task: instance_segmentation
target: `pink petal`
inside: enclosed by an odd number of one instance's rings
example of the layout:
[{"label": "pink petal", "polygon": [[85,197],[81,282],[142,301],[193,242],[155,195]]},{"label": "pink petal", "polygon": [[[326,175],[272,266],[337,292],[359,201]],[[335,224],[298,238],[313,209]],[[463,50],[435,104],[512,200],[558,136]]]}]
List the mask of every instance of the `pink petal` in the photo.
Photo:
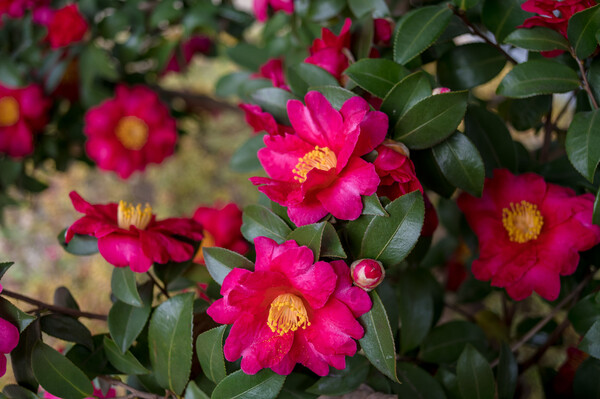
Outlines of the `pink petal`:
[{"label": "pink petal", "polygon": [[152,260],[144,254],[138,237],[119,234],[111,234],[98,239],[98,245],[99,251],[106,261],[115,266],[120,267],[129,266],[133,272],[146,272],[152,265]]}]

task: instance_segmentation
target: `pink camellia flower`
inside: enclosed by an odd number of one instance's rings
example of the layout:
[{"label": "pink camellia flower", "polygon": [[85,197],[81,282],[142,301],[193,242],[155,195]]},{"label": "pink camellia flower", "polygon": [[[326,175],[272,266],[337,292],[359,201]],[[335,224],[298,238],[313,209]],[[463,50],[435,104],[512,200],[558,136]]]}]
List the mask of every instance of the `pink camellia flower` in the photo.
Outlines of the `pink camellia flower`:
[{"label": "pink camellia flower", "polygon": [[391,21],[387,19],[383,18],[375,18],[374,21],[374,34],[373,41],[376,45],[387,46],[390,44],[392,35],[394,29]]},{"label": "pink camellia flower", "polygon": [[288,216],[298,226],[316,222],[330,213],[338,219],[353,220],[359,217],[363,208],[361,196],[374,194],[380,183],[374,165],[362,159],[362,156],[372,151],[385,137],[388,125],[387,115],[377,111],[370,111],[368,103],[360,97],[353,97],[345,102],[340,111],[336,110],[320,92],[311,91],[305,97],[306,106],[296,99],[287,102],[287,111],[295,133],[282,136],[264,136],[266,147],[258,151],[258,158],[270,178],[254,177],[249,179],[272,200],[288,208]]},{"label": "pink camellia flower", "polygon": [[4,15],[6,15],[10,18],[21,18],[25,13],[25,11],[34,5],[36,1],[34,0],[4,0],[0,2],[0,25],[2,22],[1,20]]},{"label": "pink camellia flower", "polygon": [[371,259],[362,259],[356,261],[351,264],[351,275],[354,285],[368,292],[372,290],[382,283],[385,277],[385,270],[381,262]]},{"label": "pink camellia flower", "polygon": [[146,272],[151,266],[153,262],[164,264],[170,261],[183,262],[191,259],[194,254],[194,247],[189,241],[202,241],[202,225],[192,219],[186,218],[171,218],[157,221],[149,204],[134,206],[123,201],[118,204],[114,203],[99,205],[90,204],[73,190],[70,197],[74,207],[77,211],[86,215],[72,224],[66,231],[65,243],[69,242],[75,234],[90,235],[97,238],[99,251],[106,261],[117,267],[129,266],[133,272]]},{"label": "pink camellia flower", "polygon": [[31,154],[34,148],[34,134],[43,130],[47,122],[47,112],[49,105],[49,101],[43,97],[42,89],[36,85],[32,85],[22,88],[11,88],[0,84],[0,153],[4,153],[12,157],[22,157]]},{"label": "pink camellia flower", "polygon": [[233,269],[224,280],[221,290],[223,297],[215,302],[208,308],[207,313],[218,323],[233,325],[224,346],[224,355],[227,360],[234,361],[242,356],[241,367],[246,374],[254,374],[264,368],[269,368],[278,374],[289,375],[297,362],[321,376],[329,374],[329,366],[339,369],[345,369],[345,356],[353,356],[357,349],[355,339],[361,339],[365,331],[356,318],[370,310],[372,304],[367,292],[352,286],[349,269],[344,261],[314,262],[314,254],[308,247],[300,246],[293,240],[287,241],[280,245],[267,237],[257,237],[255,241],[256,253],[255,272],[243,269]]},{"label": "pink camellia flower", "polygon": [[290,91],[289,87],[285,81],[285,77],[283,67],[283,60],[276,58],[268,61],[259,68],[259,72],[250,76],[253,78],[263,78],[271,80],[274,87],[284,89],[282,90]]},{"label": "pink camellia flower", "polygon": [[195,258],[193,262],[204,264],[203,248],[212,247],[219,247],[229,249],[244,255],[248,251],[249,247],[248,243],[243,237],[240,230],[242,225],[242,212],[236,204],[230,203],[221,208],[217,207],[201,207],[197,208],[192,218],[202,225],[203,229],[203,238]]},{"label": "pink camellia flower", "polygon": [[253,7],[255,16],[259,22],[265,22],[268,18],[268,9],[269,5],[275,12],[281,10],[288,14],[292,14],[294,10],[293,0],[254,0]]},{"label": "pink camellia flower", "polygon": [[350,28],[352,23],[351,19],[347,18],[338,37],[326,28],[322,28],[322,38],[315,39],[311,47],[309,49],[310,55],[304,62],[316,65],[326,70],[339,80],[341,80],[343,71],[349,66],[349,61],[348,56],[350,44]]},{"label": "pink camellia flower", "polygon": [[541,176],[531,173],[516,176],[507,170],[494,170],[494,177],[486,179],[482,197],[478,199],[464,192],[458,199],[458,205],[465,215],[469,224],[479,238],[479,258],[472,262],[472,272],[478,280],[491,280],[491,285],[506,288],[508,294],[515,300],[521,300],[531,295],[533,290],[547,300],[556,300],[560,290],[560,276],[575,273],[579,260],[579,251],[588,250],[600,242],[600,227],[592,224],[594,196],[590,194],[576,196],[574,190],[545,182]]},{"label": "pink camellia flower", "polygon": [[[203,35],[195,35],[186,41],[181,45],[181,49],[183,57],[183,60],[179,60],[176,54],[172,55],[163,72],[164,75],[168,72],[181,72],[182,69],[190,63],[194,55],[199,54],[208,54],[211,50],[213,46],[213,42],[210,37]],[[182,61],[186,64],[181,65]]]},{"label": "pink camellia flower", "polygon": [[126,179],[136,170],[144,170],[148,163],[160,163],[167,157],[173,154],[177,137],[176,124],[174,119],[170,116],[168,108],[161,102],[155,92],[143,86],[128,87],[120,84],[116,89],[115,96],[92,108],[85,114],[84,132],[88,137],[85,148],[89,157],[96,162],[100,169],[115,171],[121,178]]},{"label": "pink camellia flower", "polygon": [[[116,390],[112,387],[108,389],[105,395],[101,389],[97,387],[95,382],[93,382],[93,388],[94,390],[93,397],[84,399],[93,399],[97,398],[102,399],[108,399],[117,397]],[[56,396],[44,390],[40,388],[43,393],[43,399],[63,399]]]},{"label": "pink camellia flower", "polygon": [[82,40],[88,29],[88,23],[79,11],[76,4],[70,4],[53,12],[47,26],[48,32],[46,39],[52,48],[60,48]]},{"label": "pink camellia flower", "polygon": [[[5,355],[9,353],[17,346],[19,339],[19,332],[18,328],[4,319],[0,318],[0,377],[4,376],[6,372],[7,360]],[[2,286],[0,283],[0,294],[2,291]]]},{"label": "pink camellia flower", "polygon": [[257,105],[243,103],[238,106],[244,111],[246,123],[252,127],[255,133],[263,131],[267,132],[270,135],[281,135],[294,132],[292,127],[280,124],[276,121],[272,114],[262,111],[261,107]]}]

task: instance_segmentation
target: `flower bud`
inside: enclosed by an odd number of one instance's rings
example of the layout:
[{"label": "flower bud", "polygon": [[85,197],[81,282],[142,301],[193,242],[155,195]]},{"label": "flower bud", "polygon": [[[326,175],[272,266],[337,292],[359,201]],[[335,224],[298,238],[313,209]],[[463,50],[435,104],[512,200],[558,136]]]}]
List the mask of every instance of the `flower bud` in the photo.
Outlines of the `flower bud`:
[{"label": "flower bud", "polygon": [[449,88],[445,87],[436,87],[438,88],[434,88],[432,92],[432,95],[435,95],[449,93],[452,91]]},{"label": "flower bud", "polygon": [[355,285],[360,288],[364,289],[366,291],[370,291],[379,285],[383,280],[385,276],[385,271],[381,262],[371,259],[361,259],[352,263],[351,268],[351,275]]}]

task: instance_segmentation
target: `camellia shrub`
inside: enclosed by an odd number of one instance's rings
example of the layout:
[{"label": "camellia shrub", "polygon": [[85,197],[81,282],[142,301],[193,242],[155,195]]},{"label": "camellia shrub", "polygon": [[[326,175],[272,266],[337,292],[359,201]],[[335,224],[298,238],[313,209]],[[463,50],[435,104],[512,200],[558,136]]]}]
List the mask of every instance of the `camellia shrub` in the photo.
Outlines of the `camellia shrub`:
[{"label": "camellia shrub", "polygon": [[[203,112],[239,111],[255,133],[234,153],[228,168],[253,175],[248,183],[261,193],[259,203],[241,208],[234,203],[198,208],[193,217],[164,218],[147,203],[130,203],[114,198],[84,198],[72,190],[73,222],[57,235],[69,254],[101,256],[112,269],[109,314],[81,308],[68,289],[58,288],[52,305],[0,286],[0,374],[14,377],[0,397],[21,398],[311,398],[349,394],[407,398],[590,398],[599,396],[600,348],[600,211],[596,171],[600,158],[600,6],[593,0],[295,0],[258,0],[243,2],[196,0],[134,1],[88,0],[78,2],[17,0],[0,3],[0,206],[15,205],[14,195],[40,192],[47,186],[36,177],[60,172],[81,161],[126,180],[176,155],[182,122]],[[214,97],[164,88],[165,75],[184,73],[193,56],[227,58],[239,68],[216,81]],[[104,321],[104,329],[91,333],[81,319]],[[0,278],[11,271],[12,262],[0,263]]]}]

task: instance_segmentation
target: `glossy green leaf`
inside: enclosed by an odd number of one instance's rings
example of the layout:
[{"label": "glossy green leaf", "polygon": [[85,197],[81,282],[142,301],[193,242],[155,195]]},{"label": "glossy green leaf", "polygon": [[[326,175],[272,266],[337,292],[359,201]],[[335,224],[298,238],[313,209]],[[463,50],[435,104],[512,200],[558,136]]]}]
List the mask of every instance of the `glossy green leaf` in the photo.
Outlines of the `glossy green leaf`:
[{"label": "glossy green leaf", "polygon": [[286,75],[288,83],[293,93],[303,97],[308,91],[309,87],[316,86],[323,86],[328,85],[335,86],[339,86],[337,79],[332,75],[321,67],[311,64],[302,62],[289,68]]},{"label": "glossy green leaf", "polygon": [[226,53],[229,58],[236,63],[252,71],[256,71],[270,58],[267,50],[248,43],[243,41],[235,46],[227,49]]},{"label": "glossy green leaf", "polygon": [[214,247],[203,248],[203,252],[207,268],[212,278],[220,285],[222,285],[223,281],[229,272],[234,268],[254,269],[254,265],[251,261],[238,253],[224,248]]},{"label": "glossy green leaf", "polygon": [[600,5],[597,5],[576,13],[570,17],[568,26],[567,35],[570,42],[578,58],[582,60],[588,57],[596,50],[598,43],[595,36],[600,28]]},{"label": "glossy green leaf", "polygon": [[120,349],[122,353],[126,352],[144,328],[151,311],[151,307],[147,305],[143,307],[138,307],[132,306],[120,301],[114,303],[109,312],[108,319],[108,327],[112,338]]},{"label": "glossy green leaf", "polygon": [[398,380],[402,383],[393,387],[394,392],[398,395],[399,398],[440,399],[445,399],[446,397],[442,388],[436,380],[426,371],[413,364],[401,362],[397,364],[398,376]]},{"label": "glossy green leaf", "polygon": [[471,344],[480,350],[484,348],[487,340],[482,330],[475,324],[464,321],[452,321],[434,328],[426,338],[421,347],[421,351],[419,357],[425,361],[436,363],[451,363],[457,360],[467,344]]},{"label": "glossy green leaf", "polygon": [[516,390],[518,374],[518,365],[514,356],[510,348],[506,343],[502,343],[497,371],[498,399],[513,399]]},{"label": "glossy green leaf", "polygon": [[[498,113],[517,130],[524,131],[533,128],[538,129],[543,125],[543,120],[552,106],[552,95],[539,95],[531,97],[518,99],[507,99],[498,106]],[[502,121],[503,124],[507,123]]]},{"label": "glossy green leaf", "polygon": [[281,391],[278,398],[307,399],[316,399],[319,395],[307,392],[306,391],[306,387],[313,385],[316,380],[315,376],[307,374],[293,373],[288,375]]},{"label": "glossy green leaf", "polygon": [[423,198],[420,192],[416,191],[398,198],[385,207],[390,216],[375,216],[366,229],[361,247],[361,258],[369,258],[381,261],[387,267],[397,264],[403,260],[410,252],[418,240],[424,219],[424,205]]},{"label": "glossy green leaf", "polygon": [[431,276],[427,270],[421,269],[416,269],[402,274],[398,281],[398,290],[399,302],[398,306],[400,319],[402,326],[400,330],[400,347],[401,353],[405,353],[419,346],[428,333],[432,326],[434,310],[433,296],[429,289],[429,280]]},{"label": "glossy green leaf", "polygon": [[573,386],[573,397],[576,399],[583,399],[598,398],[600,395],[600,380],[597,375],[600,375],[600,360],[590,357],[583,361],[576,371],[572,386]]},{"label": "glossy green leaf", "polygon": [[457,369],[457,375],[459,388],[463,397],[475,399],[494,399],[495,391],[494,378],[491,367],[485,358],[471,345],[467,344],[458,360]]},{"label": "glossy green leaf", "polygon": [[268,369],[264,369],[253,375],[248,375],[239,370],[229,375],[220,382],[215,388],[210,399],[254,399],[258,398],[265,399],[273,399],[277,397],[285,381],[286,377],[282,375],[279,375]]},{"label": "glossy green leaf", "polygon": [[358,341],[367,358],[377,369],[393,381],[397,381],[396,374],[396,356],[394,340],[386,311],[378,295],[374,290],[369,293],[373,304],[371,310],[359,318],[365,328],[365,332],[364,337]]},{"label": "glossy green leaf", "polygon": [[90,349],[93,348],[93,344],[91,332],[83,324],[73,317],[59,314],[51,314],[41,317],[40,321],[42,331],[49,335],[63,340],[82,344]]},{"label": "glossy green leaf", "polygon": [[326,222],[317,223],[303,226],[297,228],[288,235],[287,239],[296,241],[299,245],[308,247],[313,253],[315,262],[319,261],[323,235],[326,223]]},{"label": "glossy green leaf", "polygon": [[369,361],[364,357],[356,354],[355,356],[346,358],[346,368],[342,370],[338,370],[334,368],[330,368],[330,373],[326,376],[321,378],[311,386],[306,389],[306,392],[320,395],[339,396],[356,390],[367,378],[369,371]]},{"label": "glossy green leaf", "polygon": [[265,207],[258,205],[248,205],[243,212],[243,223],[241,229],[242,234],[248,241],[253,242],[256,237],[264,236],[272,239],[279,243],[284,242],[291,231],[288,225],[279,217],[270,210]]},{"label": "glossy green leaf", "polygon": [[148,335],[150,359],[155,376],[159,385],[180,395],[187,384],[191,370],[192,360],[192,326],[194,293],[185,293],[173,297],[164,302],[156,308],[150,321]]},{"label": "glossy green leaf", "polygon": [[379,198],[376,193],[370,196],[363,196],[362,198],[363,206],[363,210],[362,214],[378,216],[388,216],[388,214],[383,207]]},{"label": "glossy green leaf", "polygon": [[0,262],[0,279],[1,279],[9,268],[13,265],[14,265],[14,262]]},{"label": "glossy green leaf", "polygon": [[522,10],[521,6],[526,0],[484,0],[482,10],[481,16],[483,24],[493,33],[496,38],[497,42],[502,43],[508,34],[515,30],[518,26],[522,24],[526,18],[533,15]]},{"label": "glossy green leaf", "polygon": [[318,91],[322,93],[327,99],[335,109],[339,110],[347,100],[358,95],[348,90],[341,87],[335,86],[315,86],[308,89],[311,91]]},{"label": "glossy green leaf", "polygon": [[590,328],[586,333],[582,340],[577,347],[583,351],[595,358],[600,359],[600,321],[596,321]]},{"label": "glossy green leaf", "polygon": [[427,49],[443,32],[450,21],[453,12],[445,5],[438,6],[428,6],[417,9],[405,15],[400,21],[394,39],[394,61],[403,65],[407,63]]},{"label": "glossy green leaf", "polygon": [[569,42],[558,32],[545,27],[533,27],[535,28],[517,29],[507,36],[504,42],[531,51],[545,51],[560,50],[569,51]]},{"label": "glossy green leaf", "polygon": [[442,86],[448,87],[454,90],[458,90],[469,89],[487,82],[491,80],[501,72],[506,63],[506,57],[491,45],[484,43],[471,43],[465,45],[459,46],[447,52],[438,60],[437,67],[438,78]]},{"label": "glossy green leaf", "polygon": [[503,79],[497,89],[497,94],[515,98],[525,98],[540,94],[561,93],[576,90],[580,85],[579,79],[576,72],[568,66],[553,61],[545,60],[533,60],[515,66]]},{"label": "glossy green leaf", "polygon": [[204,332],[197,337],[196,344],[196,353],[204,374],[208,378],[212,381],[217,384],[227,376],[226,372],[223,351],[223,336],[227,326],[223,325]]},{"label": "glossy green leaf", "polygon": [[0,296],[0,317],[1,317],[12,324],[18,327],[19,331],[22,332],[37,318],[22,311],[11,303],[11,302]]},{"label": "glossy green leaf", "polygon": [[33,392],[25,388],[15,384],[10,384],[3,387],[2,393],[9,399],[39,399],[39,396]]},{"label": "glossy green leaf", "polygon": [[287,112],[287,102],[292,99],[299,99],[288,91],[278,88],[268,87],[270,88],[262,88],[257,90],[249,96],[253,102],[261,106],[262,110],[273,115],[276,120],[280,123],[288,125],[290,124]]},{"label": "glossy green leaf", "polygon": [[92,255],[98,252],[97,242],[97,238],[90,236],[75,234],[74,236],[68,244],[65,241],[65,237],[66,229],[60,232],[58,236],[58,241],[65,251],[74,255],[83,256]]},{"label": "glossy green leaf", "polygon": [[431,149],[427,149],[422,151],[411,151],[411,159],[414,163],[417,176],[422,184],[445,198],[450,198],[456,190],[456,187],[449,183],[443,174],[436,162]]},{"label": "glossy green leaf", "polygon": [[441,143],[432,148],[433,154],[440,169],[449,182],[457,187],[462,189],[479,198],[482,194],[485,172],[483,161],[477,149],[465,134],[457,132]]},{"label": "glossy green leaf", "polygon": [[125,353],[121,353],[120,349],[115,342],[105,335],[104,340],[104,349],[107,357],[110,362],[116,369],[125,374],[146,374],[150,372],[142,365],[130,351],[126,351]]},{"label": "glossy green leaf", "polygon": [[111,279],[111,289],[114,296],[119,300],[132,306],[140,307],[144,305],[137,288],[135,274],[129,267],[114,267]]},{"label": "glossy green leaf", "polygon": [[600,110],[576,113],[568,130],[565,144],[568,157],[573,166],[586,178],[591,182],[593,182],[596,169],[600,160]]},{"label": "glossy green leaf", "polygon": [[76,310],[80,310],[79,306],[69,290],[65,286],[60,286],[55,290],[54,295],[53,301],[55,305]]},{"label": "glossy green leaf", "polygon": [[262,169],[262,165],[258,159],[257,153],[260,149],[265,147],[263,134],[259,134],[253,136],[244,143],[232,156],[230,160],[230,167],[234,172],[241,173],[246,173]]},{"label": "glossy green leaf", "polygon": [[91,382],[87,376],[69,360],[54,349],[39,340],[33,348],[32,357],[32,366],[35,376],[42,387],[50,393],[58,397],[71,399],[84,398],[93,396],[93,387]]},{"label": "glossy green leaf", "polygon": [[579,300],[579,302],[569,310],[568,317],[572,324],[576,332],[580,335],[584,335],[596,321],[600,320],[600,303],[595,300],[595,295],[591,294]]},{"label": "glossy green leaf", "polygon": [[190,381],[187,387],[185,392],[184,399],[210,399],[210,397],[200,389],[194,381]]},{"label": "glossy green leaf", "polygon": [[110,365],[104,349],[104,335],[95,335],[93,339],[94,346],[92,350],[80,344],[77,344],[69,348],[64,356],[72,362],[91,379],[103,374],[111,374],[119,372]]},{"label": "glossy green leaf", "polygon": [[348,67],[345,72],[357,85],[380,98],[384,98],[391,89],[406,76],[410,73],[408,70],[402,66],[392,61],[384,59],[375,59],[368,58],[362,59]]},{"label": "glossy green leaf", "polygon": [[401,117],[412,107],[418,102],[431,95],[432,89],[429,80],[424,72],[418,71],[404,78],[390,89],[383,101],[381,107],[381,111],[385,112],[388,116],[390,129],[394,128]]},{"label": "glossy green leaf", "polygon": [[323,235],[321,246],[321,257],[339,258],[343,259],[348,258],[341,243],[340,238],[336,230],[330,222],[326,222]]},{"label": "glossy green leaf", "polygon": [[41,340],[41,331],[39,326],[39,322],[34,322],[21,332],[17,346],[13,350],[10,354],[12,371],[16,381],[20,385],[25,387],[35,392],[37,392],[39,384],[33,373],[31,361],[32,357],[31,355],[34,347],[37,341]]}]

